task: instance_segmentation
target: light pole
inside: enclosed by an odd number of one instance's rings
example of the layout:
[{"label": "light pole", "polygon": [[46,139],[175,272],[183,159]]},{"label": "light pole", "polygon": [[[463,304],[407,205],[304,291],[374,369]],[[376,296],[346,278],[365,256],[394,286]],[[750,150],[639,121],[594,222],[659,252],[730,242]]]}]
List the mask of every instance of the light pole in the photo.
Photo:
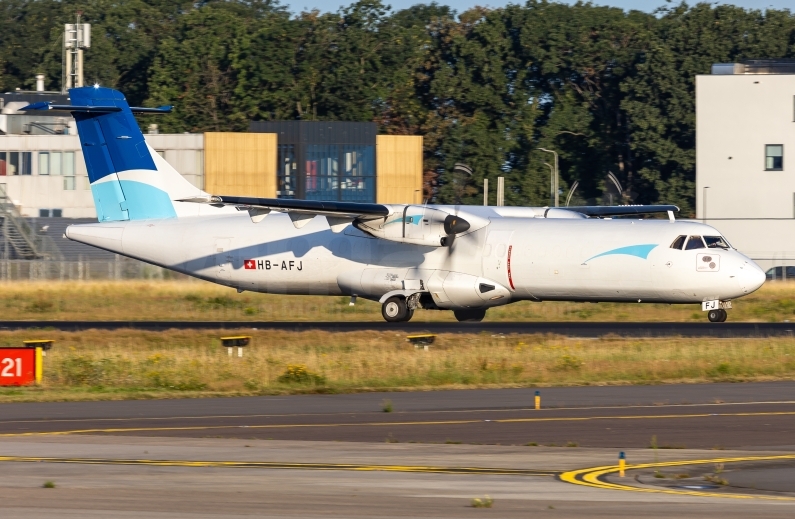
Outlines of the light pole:
[{"label": "light pole", "polygon": [[550,198],[549,203],[550,205],[554,203],[553,201],[554,185],[555,184],[554,177],[554,169],[552,165],[548,163],[545,162],[544,165],[546,165],[550,170]]},{"label": "light pole", "polygon": [[559,206],[559,183],[558,156],[557,152],[543,148],[536,148],[539,150],[545,152],[554,154],[554,171],[552,185],[554,204],[555,208]]},{"label": "light pole", "polygon": [[706,223],[707,215],[707,190],[711,187],[707,186],[706,185],[703,189],[703,193],[702,197],[703,207],[702,215],[703,221],[702,223]]}]

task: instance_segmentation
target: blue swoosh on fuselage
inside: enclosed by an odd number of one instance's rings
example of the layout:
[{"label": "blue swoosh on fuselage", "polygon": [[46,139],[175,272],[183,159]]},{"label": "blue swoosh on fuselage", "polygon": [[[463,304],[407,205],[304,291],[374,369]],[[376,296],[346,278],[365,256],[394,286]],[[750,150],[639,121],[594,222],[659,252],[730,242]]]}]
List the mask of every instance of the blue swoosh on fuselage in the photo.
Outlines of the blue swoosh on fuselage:
[{"label": "blue swoosh on fuselage", "polygon": [[654,248],[658,246],[657,244],[643,244],[639,245],[635,245],[618,248],[598,254],[582,262],[585,263],[599,257],[611,255],[628,255],[637,257],[643,259],[647,259],[648,255]]}]

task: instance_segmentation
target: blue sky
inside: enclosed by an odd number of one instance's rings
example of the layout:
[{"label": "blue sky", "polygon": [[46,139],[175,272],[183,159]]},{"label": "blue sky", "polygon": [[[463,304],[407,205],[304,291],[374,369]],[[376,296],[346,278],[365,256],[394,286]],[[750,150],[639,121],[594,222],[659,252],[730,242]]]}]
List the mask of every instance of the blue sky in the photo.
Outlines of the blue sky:
[{"label": "blue sky", "polygon": [[[337,11],[341,5],[349,5],[353,1],[333,0],[281,0],[294,12],[316,8],[322,11]],[[592,3],[599,5],[606,5],[628,9],[635,9],[650,12],[661,5],[665,5],[665,0],[592,0]],[[765,9],[770,7],[779,9],[788,8],[793,9],[794,5],[792,0],[735,0],[733,1],[716,1],[711,3],[730,4],[747,8],[760,9]],[[477,5],[484,5],[494,7],[500,7],[510,3],[524,3],[523,0],[437,0],[438,4],[449,5],[460,12]],[[387,4],[392,6],[394,10],[402,9],[418,3],[426,3],[421,1],[411,0],[383,0]],[[575,3],[576,0],[561,0],[565,3]],[[689,1],[691,5],[697,2]]]}]

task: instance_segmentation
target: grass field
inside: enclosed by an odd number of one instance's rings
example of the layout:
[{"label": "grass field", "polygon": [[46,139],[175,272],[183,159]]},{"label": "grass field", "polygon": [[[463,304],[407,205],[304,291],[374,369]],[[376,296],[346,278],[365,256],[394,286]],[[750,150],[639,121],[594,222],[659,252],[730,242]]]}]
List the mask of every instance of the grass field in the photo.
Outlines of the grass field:
[{"label": "grass field", "polygon": [[[632,340],[606,337],[594,340],[570,339],[554,336],[441,335],[428,351],[414,348],[402,334],[365,332],[353,333],[253,331],[253,344],[246,349],[243,358],[229,357],[218,339],[219,332],[205,331],[147,332],[121,330],[110,332],[45,332],[56,343],[45,359],[44,381],[40,387],[0,388],[0,402],[23,401],[196,397],[319,392],[549,386],[771,380],[795,378],[795,339],[654,339]],[[32,334],[28,332],[0,332],[0,346],[16,346]]]},{"label": "grass field", "polygon": [[[192,397],[292,393],[602,384],[654,384],[658,383],[765,380],[795,378],[795,339],[626,339],[605,337],[596,341],[549,336],[441,335],[429,351],[417,350],[400,333],[353,333],[245,331],[255,337],[243,358],[229,357],[218,337],[231,331],[186,331],[146,332],[127,330],[71,333],[45,330],[0,333],[0,346],[18,346],[27,338],[55,339],[56,345],[46,358],[44,383],[39,387],[0,389],[0,402],[21,401]],[[125,281],[117,282],[64,282],[2,283],[2,320],[321,320],[381,320],[379,304],[360,300],[353,308],[343,297],[291,296],[244,293],[202,282]],[[705,321],[705,316],[696,305],[521,303],[489,310],[487,321]],[[732,321],[795,321],[795,283],[772,283],[736,303],[729,316]],[[414,321],[453,320],[450,312],[417,311]]]},{"label": "grass field", "polygon": [[[286,296],[245,292],[239,295],[235,290],[200,281],[143,281],[85,282],[17,282],[0,284],[2,320],[251,320],[320,321],[355,320],[382,320],[379,304],[361,299],[351,308],[348,297],[300,296]],[[541,303],[521,302],[488,310],[486,320],[495,321],[707,321],[699,305],[677,305],[545,302]],[[795,282],[766,283],[758,292],[736,301],[729,317],[729,321],[772,321],[795,320]],[[418,310],[413,321],[454,321],[451,312]]]}]

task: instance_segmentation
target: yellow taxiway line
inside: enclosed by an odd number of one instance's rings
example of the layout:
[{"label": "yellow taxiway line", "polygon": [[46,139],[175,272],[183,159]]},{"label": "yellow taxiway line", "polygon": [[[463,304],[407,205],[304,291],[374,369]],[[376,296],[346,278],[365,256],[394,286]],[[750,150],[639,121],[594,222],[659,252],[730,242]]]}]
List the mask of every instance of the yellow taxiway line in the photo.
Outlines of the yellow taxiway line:
[{"label": "yellow taxiway line", "polygon": [[318,463],[259,462],[243,461],[169,460],[131,459],[88,458],[28,457],[18,456],[0,456],[0,462],[65,463],[70,464],[125,465],[167,467],[210,467],[233,468],[286,469],[325,470],[372,471],[460,474],[490,475],[543,476],[549,477],[557,475],[561,471],[552,471],[525,469],[491,468],[481,467],[460,467],[385,465]]},{"label": "yellow taxiway line", "polygon": [[[781,501],[795,501],[795,498],[780,496],[740,494],[735,494],[689,490],[678,490],[667,488],[659,488],[637,487],[618,483],[608,482],[603,479],[608,475],[619,472],[619,465],[588,468],[565,472],[559,475],[559,480],[573,484],[604,489],[638,492],[672,494],[677,495],[684,495],[741,499],[757,499]],[[795,454],[790,455],[758,456],[704,459],[649,463],[632,465],[627,465],[626,470],[694,465],[704,464],[731,463],[754,461],[795,460]]]},{"label": "yellow taxiway line", "polygon": [[523,418],[450,420],[422,421],[367,422],[292,424],[223,425],[159,427],[99,428],[53,431],[41,431],[0,433],[0,437],[21,436],[86,434],[104,434],[142,432],[190,431],[229,429],[270,429],[352,427],[434,426],[439,425],[464,425],[482,423],[529,423],[552,422],[581,422],[601,420],[639,420],[704,418],[711,417],[751,417],[774,416],[795,416],[795,410],[784,412],[749,412],[647,415],[590,416],[582,417],[545,417]]}]

